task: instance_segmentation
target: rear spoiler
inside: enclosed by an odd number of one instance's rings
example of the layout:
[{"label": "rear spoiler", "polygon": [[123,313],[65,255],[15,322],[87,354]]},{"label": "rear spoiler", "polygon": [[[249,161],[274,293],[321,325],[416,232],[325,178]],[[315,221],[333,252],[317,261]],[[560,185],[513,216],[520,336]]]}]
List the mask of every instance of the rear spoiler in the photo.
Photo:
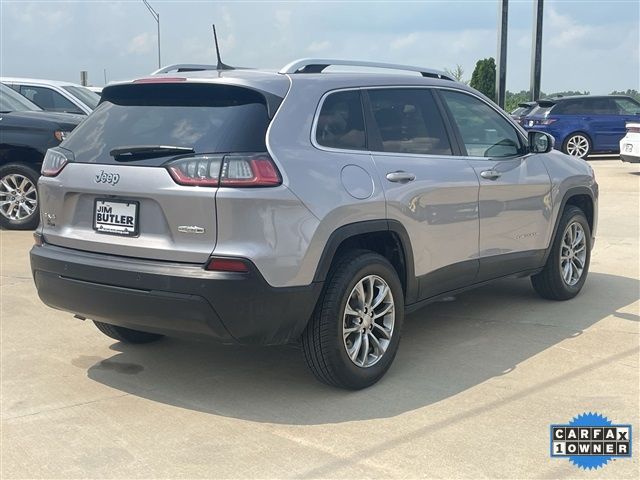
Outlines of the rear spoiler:
[{"label": "rear spoiler", "polygon": [[518,107],[528,108],[533,107],[538,104],[536,103],[538,102],[531,101],[533,102],[523,102],[518,104]]},{"label": "rear spoiler", "polygon": [[540,107],[546,108],[554,106],[556,103],[555,101],[546,99],[540,99],[542,100],[538,100],[537,103]]}]

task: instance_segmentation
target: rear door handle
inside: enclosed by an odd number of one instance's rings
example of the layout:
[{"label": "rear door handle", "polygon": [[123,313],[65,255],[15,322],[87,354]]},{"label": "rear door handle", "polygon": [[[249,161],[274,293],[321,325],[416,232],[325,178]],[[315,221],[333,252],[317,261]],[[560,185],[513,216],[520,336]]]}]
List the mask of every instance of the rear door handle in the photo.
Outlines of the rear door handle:
[{"label": "rear door handle", "polygon": [[481,172],[480,174],[482,178],[487,179],[494,180],[498,179],[501,175],[500,171],[495,170],[491,169],[493,170],[486,170]]},{"label": "rear door handle", "polygon": [[386,175],[387,180],[391,182],[395,182],[404,183],[412,181],[416,178],[414,174],[402,171],[397,171],[395,172],[391,172]]}]

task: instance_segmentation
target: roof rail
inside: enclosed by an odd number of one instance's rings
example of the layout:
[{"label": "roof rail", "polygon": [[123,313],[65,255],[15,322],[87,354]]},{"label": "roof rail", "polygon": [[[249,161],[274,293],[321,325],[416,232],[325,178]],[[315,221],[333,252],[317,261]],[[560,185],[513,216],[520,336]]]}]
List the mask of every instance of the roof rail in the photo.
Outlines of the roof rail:
[{"label": "roof rail", "polygon": [[279,73],[284,74],[307,73],[319,73],[330,66],[338,65],[347,66],[368,67],[418,72],[424,77],[443,79],[454,81],[452,77],[441,71],[437,70],[420,67],[403,65],[364,61],[339,60],[333,59],[299,59],[288,64],[281,69]]},{"label": "roof rail", "polygon": [[207,70],[217,70],[217,65],[197,64],[173,64],[161,68],[151,73],[151,75],[164,74],[164,73],[177,72],[204,71]]}]

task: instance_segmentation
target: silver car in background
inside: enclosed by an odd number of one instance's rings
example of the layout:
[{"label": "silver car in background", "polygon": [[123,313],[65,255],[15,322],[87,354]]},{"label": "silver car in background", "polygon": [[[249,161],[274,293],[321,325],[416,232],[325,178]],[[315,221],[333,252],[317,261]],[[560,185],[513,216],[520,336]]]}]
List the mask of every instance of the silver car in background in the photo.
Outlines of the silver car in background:
[{"label": "silver car in background", "polygon": [[[106,86],[98,109],[57,148],[48,150],[39,184],[42,199],[41,222],[31,254],[31,267],[40,298],[47,304],[93,321],[103,333],[122,342],[145,343],[169,334],[209,337],[225,343],[272,345],[300,341],[307,364],[319,380],[338,387],[356,389],[373,385],[388,370],[398,349],[405,314],[451,294],[501,278],[530,276],[535,290],[544,298],[566,301],[579,293],[586,279],[596,229],[598,188],[590,164],[552,149],[553,139],[543,132],[525,132],[496,105],[476,91],[436,70],[410,66],[310,59],[293,62],[278,72],[250,70],[204,70],[162,74]],[[324,72],[334,66],[404,70],[405,74]]]},{"label": "silver car in background", "polygon": [[70,113],[85,115],[89,115],[97,106],[100,100],[100,95],[92,91],[87,87],[69,82],[52,80],[27,78],[5,77],[0,77],[0,82],[9,86],[46,111]]}]

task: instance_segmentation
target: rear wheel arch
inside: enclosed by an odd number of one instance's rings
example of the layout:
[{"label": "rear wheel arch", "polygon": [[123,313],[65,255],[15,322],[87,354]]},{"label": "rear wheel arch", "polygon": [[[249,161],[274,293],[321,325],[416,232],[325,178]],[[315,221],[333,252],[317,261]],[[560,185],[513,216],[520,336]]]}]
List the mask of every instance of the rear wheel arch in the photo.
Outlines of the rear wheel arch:
[{"label": "rear wheel arch", "polygon": [[21,164],[34,170],[39,172],[44,157],[43,153],[34,148],[14,146],[8,144],[0,145],[0,166],[10,163],[15,164]]},{"label": "rear wheel arch", "polygon": [[338,228],[332,233],[326,243],[314,277],[314,281],[324,281],[335,264],[336,259],[355,249],[361,249],[373,251],[385,257],[395,268],[401,281],[405,296],[405,304],[412,303],[417,296],[417,283],[415,278],[413,256],[410,239],[403,225],[399,222],[392,220],[371,220],[344,225]]}]

